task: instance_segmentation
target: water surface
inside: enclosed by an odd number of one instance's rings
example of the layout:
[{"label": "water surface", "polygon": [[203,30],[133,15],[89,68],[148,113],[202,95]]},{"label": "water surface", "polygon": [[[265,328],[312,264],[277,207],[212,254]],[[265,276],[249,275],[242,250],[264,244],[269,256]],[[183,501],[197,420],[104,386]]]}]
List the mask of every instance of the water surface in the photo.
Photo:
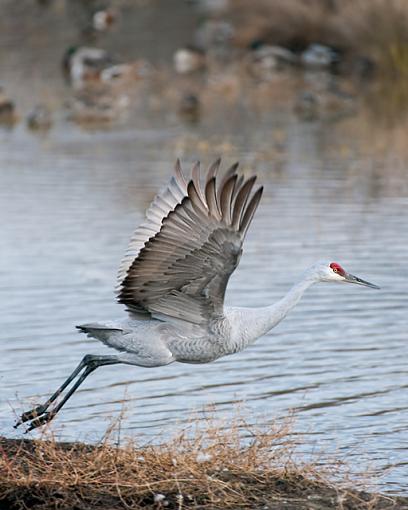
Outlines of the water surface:
[{"label": "water surface", "polygon": [[181,426],[193,412],[213,403],[217,412],[234,413],[235,402],[243,402],[254,419],[262,422],[296,413],[295,430],[303,435],[301,450],[309,454],[328,452],[345,457],[355,471],[371,468],[380,476],[383,490],[407,494],[408,420],[408,369],[406,265],[408,258],[408,184],[404,154],[385,155],[375,144],[388,134],[371,130],[365,113],[334,123],[323,122],[301,123],[289,112],[276,111],[270,104],[264,111],[233,110],[205,116],[200,125],[185,125],[172,114],[130,118],[124,125],[90,131],[58,119],[50,133],[38,136],[27,131],[23,124],[0,131],[0,198],[1,240],[0,263],[1,370],[0,434],[19,436],[12,428],[15,414],[46,398],[86,353],[106,353],[110,350],[74,331],[75,324],[121,316],[124,310],[115,303],[113,292],[117,268],[131,234],[158,187],[166,183],[177,155],[190,164],[197,156],[207,165],[221,153],[226,165],[238,159],[258,173],[266,191],[247,238],[241,262],[228,287],[227,302],[232,305],[253,306],[268,304],[280,298],[307,266],[322,258],[340,262],[347,270],[381,286],[381,292],[358,287],[321,284],[310,289],[296,309],[275,330],[244,352],[202,366],[179,364],[152,369],[123,366],[103,367],[91,376],[54,422],[59,438],[91,440],[100,439],[111,419],[126,407],[121,432],[148,439]]}]

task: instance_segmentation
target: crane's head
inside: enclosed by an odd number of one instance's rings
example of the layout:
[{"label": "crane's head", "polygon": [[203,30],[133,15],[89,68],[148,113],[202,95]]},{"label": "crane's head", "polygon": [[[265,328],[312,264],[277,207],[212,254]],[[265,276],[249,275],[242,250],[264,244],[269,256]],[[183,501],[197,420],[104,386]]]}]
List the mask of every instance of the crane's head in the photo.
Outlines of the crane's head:
[{"label": "crane's head", "polygon": [[319,281],[330,282],[347,283],[351,283],[359,285],[365,286],[376,289],[380,288],[378,286],[353,275],[344,270],[342,266],[335,262],[322,262],[324,263],[319,263],[312,267],[314,268],[315,275]]}]

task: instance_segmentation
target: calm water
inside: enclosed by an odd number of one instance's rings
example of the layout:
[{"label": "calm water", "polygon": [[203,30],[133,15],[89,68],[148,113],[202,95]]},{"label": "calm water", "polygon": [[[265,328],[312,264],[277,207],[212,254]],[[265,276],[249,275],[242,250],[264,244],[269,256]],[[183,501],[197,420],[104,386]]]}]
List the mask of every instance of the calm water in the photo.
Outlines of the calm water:
[{"label": "calm water", "polygon": [[227,299],[228,304],[255,306],[272,302],[280,298],[306,267],[325,257],[342,263],[349,271],[381,286],[381,291],[323,284],[311,288],[296,309],[275,330],[246,351],[204,366],[173,365],[155,370],[122,366],[102,368],[90,377],[53,424],[60,438],[91,440],[101,437],[112,417],[117,416],[126,402],[122,432],[147,438],[173,430],[191,417],[192,412],[212,403],[220,413],[234,413],[235,402],[243,402],[256,421],[280,418],[295,410],[295,430],[303,434],[303,451],[310,454],[324,451],[345,457],[355,471],[372,469],[381,477],[380,486],[387,491],[408,494],[408,368],[406,264],[408,257],[408,181],[404,156],[386,157],[375,149],[379,131],[371,132],[364,114],[336,123],[299,123],[292,115],[266,109],[262,114],[240,110],[239,122],[232,110],[221,116],[209,115],[196,127],[182,125],[174,115],[137,118],[112,129],[87,131],[58,119],[49,135],[33,136],[21,123],[12,130],[0,129],[0,207],[1,229],[0,272],[1,369],[0,433],[12,437],[21,435],[12,429],[16,413],[47,397],[86,353],[106,353],[109,349],[76,333],[75,324],[120,316],[123,311],[112,295],[117,267],[131,234],[157,188],[167,180],[177,155],[190,163],[196,156],[207,164],[220,153],[226,164],[240,159],[246,167],[256,168],[266,192],[246,241],[245,251],[239,267],[230,282]]}]

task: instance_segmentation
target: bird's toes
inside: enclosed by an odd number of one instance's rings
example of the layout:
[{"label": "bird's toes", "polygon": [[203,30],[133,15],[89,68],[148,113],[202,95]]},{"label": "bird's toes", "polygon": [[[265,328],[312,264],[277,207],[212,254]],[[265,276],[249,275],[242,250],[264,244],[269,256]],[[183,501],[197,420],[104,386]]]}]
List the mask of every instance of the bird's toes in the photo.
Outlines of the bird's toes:
[{"label": "bird's toes", "polygon": [[27,433],[34,429],[43,425],[47,423],[53,419],[56,413],[50,412],[45,412],[40,416],[35,418],[30,422],[29,426],[25,431],[25,433]]},{"label": "bird's toes", "polygon": [[31,410],[23,413],[20,418],[14,426],[15,429],[23,423],[34,419],[42,415],[46,412],[47,407],[43,405],[39,405]]}]

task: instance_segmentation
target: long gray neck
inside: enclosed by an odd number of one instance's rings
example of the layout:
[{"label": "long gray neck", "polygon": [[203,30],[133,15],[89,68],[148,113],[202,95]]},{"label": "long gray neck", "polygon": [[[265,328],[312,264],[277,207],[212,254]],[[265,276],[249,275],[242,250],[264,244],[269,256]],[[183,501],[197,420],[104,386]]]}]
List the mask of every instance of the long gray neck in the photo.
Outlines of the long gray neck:
[{"label": "long gray neck", "polygon": [[282,299],[272,305],[259,308],[242,308],[236,309],[237,316],[234,318],[236,326],[234,328],[236,341],[241,344],[238,349],[239,350],[252,343],[258,338],[269,331],[278,324],[299,301],[304,293],[316,280],[306,273],[304,278],[298,283],[294,285]]},{"label": "long gray neck", "polygon": [[286,317],[290,310],[294,308],[301,298],[306,290],[316,281],[308,276],[290,288],[286,295],[282,299],[275,303],[262,309],[262,314],[264,314],[264,319],[265,329],[262,334],[267,332],[278,324],[282,320]]}]

